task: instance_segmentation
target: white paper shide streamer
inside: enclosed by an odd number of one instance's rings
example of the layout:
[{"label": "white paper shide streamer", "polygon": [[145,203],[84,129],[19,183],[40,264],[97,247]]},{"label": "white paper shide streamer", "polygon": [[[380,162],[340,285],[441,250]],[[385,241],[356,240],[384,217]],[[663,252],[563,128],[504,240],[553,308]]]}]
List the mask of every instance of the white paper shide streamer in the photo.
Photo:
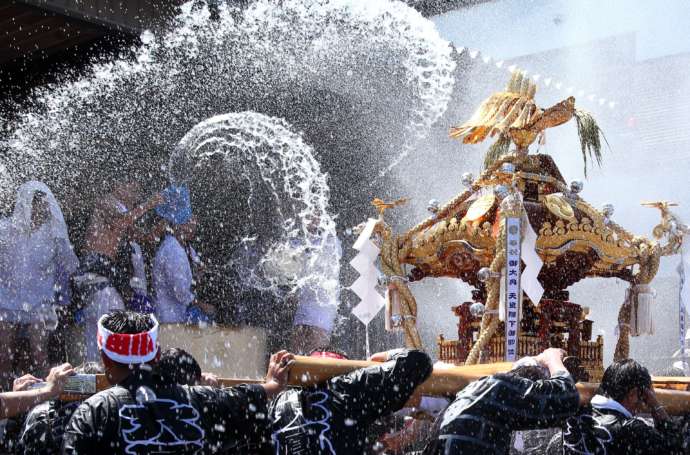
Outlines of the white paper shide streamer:
[{"label": "white paper shide streamer", "polygon": [[349,263],[360,275],[349,288],[361,299],[360,303],[353,308],[352,314],[360,320],[363,324],[368,325],[378,313],[385,305],[386,301],[378,292],[376,288],[379,273],[375,265],[380,250],[370,239],[377,220],[370,218],[353,246],[359,252]]},{"label": "white paper shide streamer", "polygon": [[521,254],[522,260],[525,264],[525,268],[521,276],[521,285],[524,292],[530,299],[534,305],[538,305],[545,290],[537,278],[543,266],[543,261],[536,252],[536,246],[537,236],[528,219],[525,212],[523,212],[522,221],[523,231],[523,238],[521,248]]},{"label": "white paper shide streamer", "polygon": [[649,285],[643,284],[631,286],[627,291],[626,298],[632,306],[630,324],[631,330],[630,335],[634,337],[644,335],[654,335],[654,325],[653,310],[656,293],[654,289]]}]

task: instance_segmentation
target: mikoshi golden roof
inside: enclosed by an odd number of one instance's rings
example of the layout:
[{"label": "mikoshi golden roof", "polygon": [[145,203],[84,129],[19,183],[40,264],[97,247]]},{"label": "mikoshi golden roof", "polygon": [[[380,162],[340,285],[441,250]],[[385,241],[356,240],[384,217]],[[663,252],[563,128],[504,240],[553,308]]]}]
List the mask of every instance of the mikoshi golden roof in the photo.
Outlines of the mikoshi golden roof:
[{"label": "mikoshi golden roof", "polygon": [[[480,336],[467,359],[468,364],[477,362],[480,351],[496,330],[499,293],[498,280],[479,284],[478,271],[486,267],[495,275],[505,266],[505,216],[525,216],[537,236],[535,250],[544,263],[537,278],[545,290],[561,291],[584,277],[617,277],[635,284],[648,284],[657,272],[661,256],[677,252],[682,240],[682,229],[673,229],[681,224],[668,209],[669,202],[650,203],[661,210],[662,222],[653,230],[656,240],[634,235],[612,221],[611,212],[596,209],[579,196],[581,185],[567,185],[552,158],[544,154],[529,155],[528,146],[548,128],[576,119],[586,173],[588,156],[601,163],[601,131],[591,115],[575,107],[575,99],[571,97],[547,109],[540,108],[534,101],[536,85],[519,71],[514,73],[506,89],[487,98],[467,122],[451,130],[451,137],[462,138],[464,143],[479,143],[488,137],[499,136],[488,152],[484,171],[467,189],[442,207],[433,210],[433,215],[401,235],[395,235],[384,219],[385,211],[405,202],[401,200],[389,203],[377,199],[374,203],[380,213],[376,229],[381,239],[381,268],[390,279],[389,289],[399,291],[407,345],[420,348],[422,343],[416,328],[417,305],[407,283],[429,277],[456,277],[480,288],[486,287],[486,312],[482,320]],[[623,341],[628,335],[618,338],[622,347],[615,352],[627,354]],[[622,308],[620,318],[627,320]],[[666,246],[660,243],[661,238],[666,238]],[[408,273],[404,265],[413,266]]]},{"label": "mikoshi golden roof", "polygon": [[[634,278],[632,266],[646,263],[655,242],[633,234],[617,224],[570,189],[562,179],[551,157],[547,155],[506,155],[474,182],[469,189],[452,200],[432,217],[402,235],[400,241],[400,262],[417,267],[419,276],[458,277],[475,284],[478,268],[489,266],[494,257],[500,219],[499,199],[491,189],[497,185],[516,185],[524,195],[524,204],[528,219],[538,236],[536,245],[537,251],[545,264],[540,280],[545,288],[561,289],[585,277],[617,277],[630,281]],[[515,164],[515,171],[509,174],[501,170],[505,163]]]}]

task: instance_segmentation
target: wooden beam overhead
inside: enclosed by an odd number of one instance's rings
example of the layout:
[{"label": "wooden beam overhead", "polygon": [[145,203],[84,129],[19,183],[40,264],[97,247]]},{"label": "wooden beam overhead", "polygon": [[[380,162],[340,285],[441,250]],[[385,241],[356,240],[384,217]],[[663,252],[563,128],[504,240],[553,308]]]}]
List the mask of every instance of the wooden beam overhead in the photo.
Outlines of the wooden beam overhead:
[{"label": "wooden beam overhead", "polygon": [[[110,32],[105,28],[94,24],[76,20],[54,12],[29,5],[17,0],[11,0],[11,4],[6,4],[0,7],[0,57],[0,64],[23,58],[29,58],[34,54],[43,56],[55,53],[77,44],[103,36]],[[50,52],[41,52],[48,49]]]}]

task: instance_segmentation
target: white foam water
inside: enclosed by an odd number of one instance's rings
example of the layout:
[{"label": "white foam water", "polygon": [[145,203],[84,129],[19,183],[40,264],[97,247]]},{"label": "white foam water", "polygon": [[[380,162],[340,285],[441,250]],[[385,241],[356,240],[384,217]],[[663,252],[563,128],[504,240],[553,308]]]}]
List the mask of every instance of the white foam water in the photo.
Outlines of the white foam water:
[{"label": "white foam water", "polygon": [[[328,133],[342,136],[365,135],[381,149],[380,171],[388,167],[391,159],[408,152],[445,110],[453,85],[453,64],[448,43],[439,37],[432,23],[401,2],[385,0],[360,1],[332,0],[290,0],[279,2],[260,0],[242,10],[222,5],[215,21],[207,8],[185,4],[171,31],[155,36],[149,31],[142,34],[142,45],[125,57],[94,65],[90,74],[72,82],[52,85],[38,89],[30,105],[19,112],[18,119],[9,123],[9,137],[2,141],[4,164],[18,182],[33,175],[62,184],[94,177],[92,170],[128,169],[133,162],[150,170],[194,124],[214,115],[236,111],[252,110],[284,118],[318,132],[318,120],[308,111],[326,108],[341,96],[354,111],[347,116],[362,122],[340,121],[337,130]],[[298,102],[300,112],[291,109]]]},{"label": "white foam water", "polygon": [[[251,260],[245,252],[232,256],[238,262],[230,266],[242,268],[241,275],[255,287],[278,292],[281,286],[302,287],[311,282],[318,283],[330,296],[325,301],[335,302],[338,282],[340,254],[327,248],[328,240],[336,237],[335,223],[328,211],[329,194],[325,176],[313,155],[313,149],[283,120],[252,112],[222,114],[199,123],[186,134],[177,145],[170,157],[169,170],[172,182],[194,186],[192,178],[196,169],[220,156],[228,172],[228,189],[243,182],[249,187],[246,196],[246,213],[241,214],[248,225],[235,227],[241,231],[240,243],[234,250],[252,250],[255,260]],[[256,224],[269,224],[274,242],[268,245],[257,235]]]},{"label": "white foam water", "polygon": [[[243,8],[222,4],[215,15],[201,2],[187,2],[167,32],[143,32],[140,46],[123,52],[119,58],[94,64],[85,76],[37,89],[31,100],[13,116],[0,143],[0,195],[6,207],[11,201],[14,185],[30,178],[42,179],[54,189],[77,238],[83,230],[93,203],[113,181],[133,178],[148,183],[150,192],[165,186],[168,174],[178,180],[189,178],[196,213],[202,223],[209,218],[202,240],[244,244],[266,235],[273,242],[260,248],[265,268],[278,277],[294,257],[294,245],[307,238],[307,213],[319,212],[321,236],[335,232],[328,205],[328,184],[351,192],[340,197],[340,211],[371,197],[357,188],[381,175],[411,152],[445,110],[453,88],[454,65],[449,44],[438,35],[433,24],[403,2],[387,0],[258,0]],[[323,277],[326,288],[337,288],[337,280],[315,271],[326,267],[315,260],[302,266]],[[228,259],[228,249],[208,247],[217,263]],[[222,167],[213,165],[221,154]]]}]

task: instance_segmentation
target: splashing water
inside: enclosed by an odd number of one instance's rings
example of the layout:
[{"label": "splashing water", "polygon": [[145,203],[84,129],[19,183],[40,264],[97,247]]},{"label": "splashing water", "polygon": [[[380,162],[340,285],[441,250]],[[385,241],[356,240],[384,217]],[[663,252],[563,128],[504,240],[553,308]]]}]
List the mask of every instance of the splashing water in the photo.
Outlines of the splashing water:
[{"label": "splashing water", "polygon": [[[445,110],[453,88],[454,63],[448,43],[439,37],[432,23],[402,2],[387,0],[354,1],[350,0],[257,0],[244,9],[222,4],[214,18],[205,5],[186,3],[169,31],[157,34],[144,32],[141,46],[115,60],[93,65],[89,74],[73,82],[59,83],[40,88],[9,124],[7,137],[0,140],[0,169],[3,181],[17,183],[33,177],[47,182],[60,199],[77,249],[93,203],[113,182],[131,179],[145,182],[151,192],[166,185],[169,173],[174,179],[191,181],[193,204],[201,222],[200,236],[211,263],[224,264],[240,250],[257,249],[258,262],[269,276],[291,275],[289,264],[308,241],[306,216],[314,208],[320,215],[321,238],[334,233],[334,223],[326,210],[328,187],[315,159],[329,176],[332,210],[338,212],[344,225],[358,224],[373,190],[367,185],[408,154]],[[317,271],[328,267],[317,258],[298,265],[321,277],[327,289],[337,288],[337,280]],[[171,158],[170,151],[194,125],[220,114],[254,111],[213,119],[194,128]],[[11,201],[13,185],[4,185],[0,197],[7,205]],[[256,280],[250,284],[276,288],[278,280]],[[290,132],[287,124],[275,118],[285,119],[304,139]],[[259,238],[269,240],[253,248]]]},{"label": "splashing water", "polygon": [[[250,110],[285,118],[304,131],[308,141],[316,146],[318,156],[334,164],[326,169],[335,176],[343,161],[354,153],[373,153],[360,166],[382,172],[381,165],[402,152],[406,154],[445,110],[453,85],[449,44],[438,36],[432,23],[404,4],[386,0],[359,2],[336,0],[326,1],[292,0],[279,3],[266,0],[254,2],[244,11],[223,5],[216,20],[211,20],[208,8],[185,5],[172,30],[157,38],[145,31],[142,46],[135,50],[136,59],[126,58],[93,66],[93,74],[75,82],[45,87],[37,92],[33,105],[21,112],[17,121],[10,125],[11,136],[1,145],[7,152],[5,163],[17,181],[34,175],[56,183],[77,200],[68,183],[102,181],[105,172],[127,173],[134,169],[155,174],[161,161],[181,136],[198,121],[226,112]],[[336,141],[357,148],[341,158],[331,151]]]},{"label": "splashing water", "polygon": [[[252,35],[267,46],[272,46],[272,53],[266,47],[262,50],[278,60],[270,62],[279,68],[284,67],[284,56],[302,56],[301,61],[293,61],[285,75],[285,82],[311,85],[354,97],[357,103],[367,103],[373,100],[387,100],[382,108],[387,110],[386,117],[399,127],[402,152],[387,166],[379,171],[380,177],[397,164],[411,151],[415,141],[426,136],[431,125],[443,115],[452,92],[454,80],[452,74],[456,63],[450,59],[450,45],[439,37],[432,23],[422,18],[418,12],[400,2],[382,1],[365,2],[348,0],[312,1],[292,0],[283,3],[283,8],[276,9],[268,2],[258,2],[249,12]],[[278,42],[278,49],[270,37],[295,35],[290,30],[295,22],[301,25],[297,39]],[[405,81],[414,96],[400,94],[400,85],[390,79]],[[396,103],[396,97],[401,95],[403,103]]]},{"label": "splashing water", "polygon": [[[328,212],[328,188],[325,177],[313,155],[313,149],[282,120],[251,112],[218,115],[197,125],[184,136],[171,155],[169,167],[172,181],[186,184],[201,191],[208,186],[207,166],[223,166],[223,186],[238,196],[236,202],[242,205],[230,211],[240,216],[223,213],[223,222],[231,221],[220,237],[225,244],[231,238],[236,249],[228,254],[233,260],[230,266],[240,271],[239,275],[257,288],[282,293],[280,286],[303,287],[309,281],[316,281],[332,295],[329,301],[334,302],[338,284],[339,254],[334,256],[326,249],[327,239],[335,237],[335,224]],[[217,249],[227,249],[218,244]]]}]

